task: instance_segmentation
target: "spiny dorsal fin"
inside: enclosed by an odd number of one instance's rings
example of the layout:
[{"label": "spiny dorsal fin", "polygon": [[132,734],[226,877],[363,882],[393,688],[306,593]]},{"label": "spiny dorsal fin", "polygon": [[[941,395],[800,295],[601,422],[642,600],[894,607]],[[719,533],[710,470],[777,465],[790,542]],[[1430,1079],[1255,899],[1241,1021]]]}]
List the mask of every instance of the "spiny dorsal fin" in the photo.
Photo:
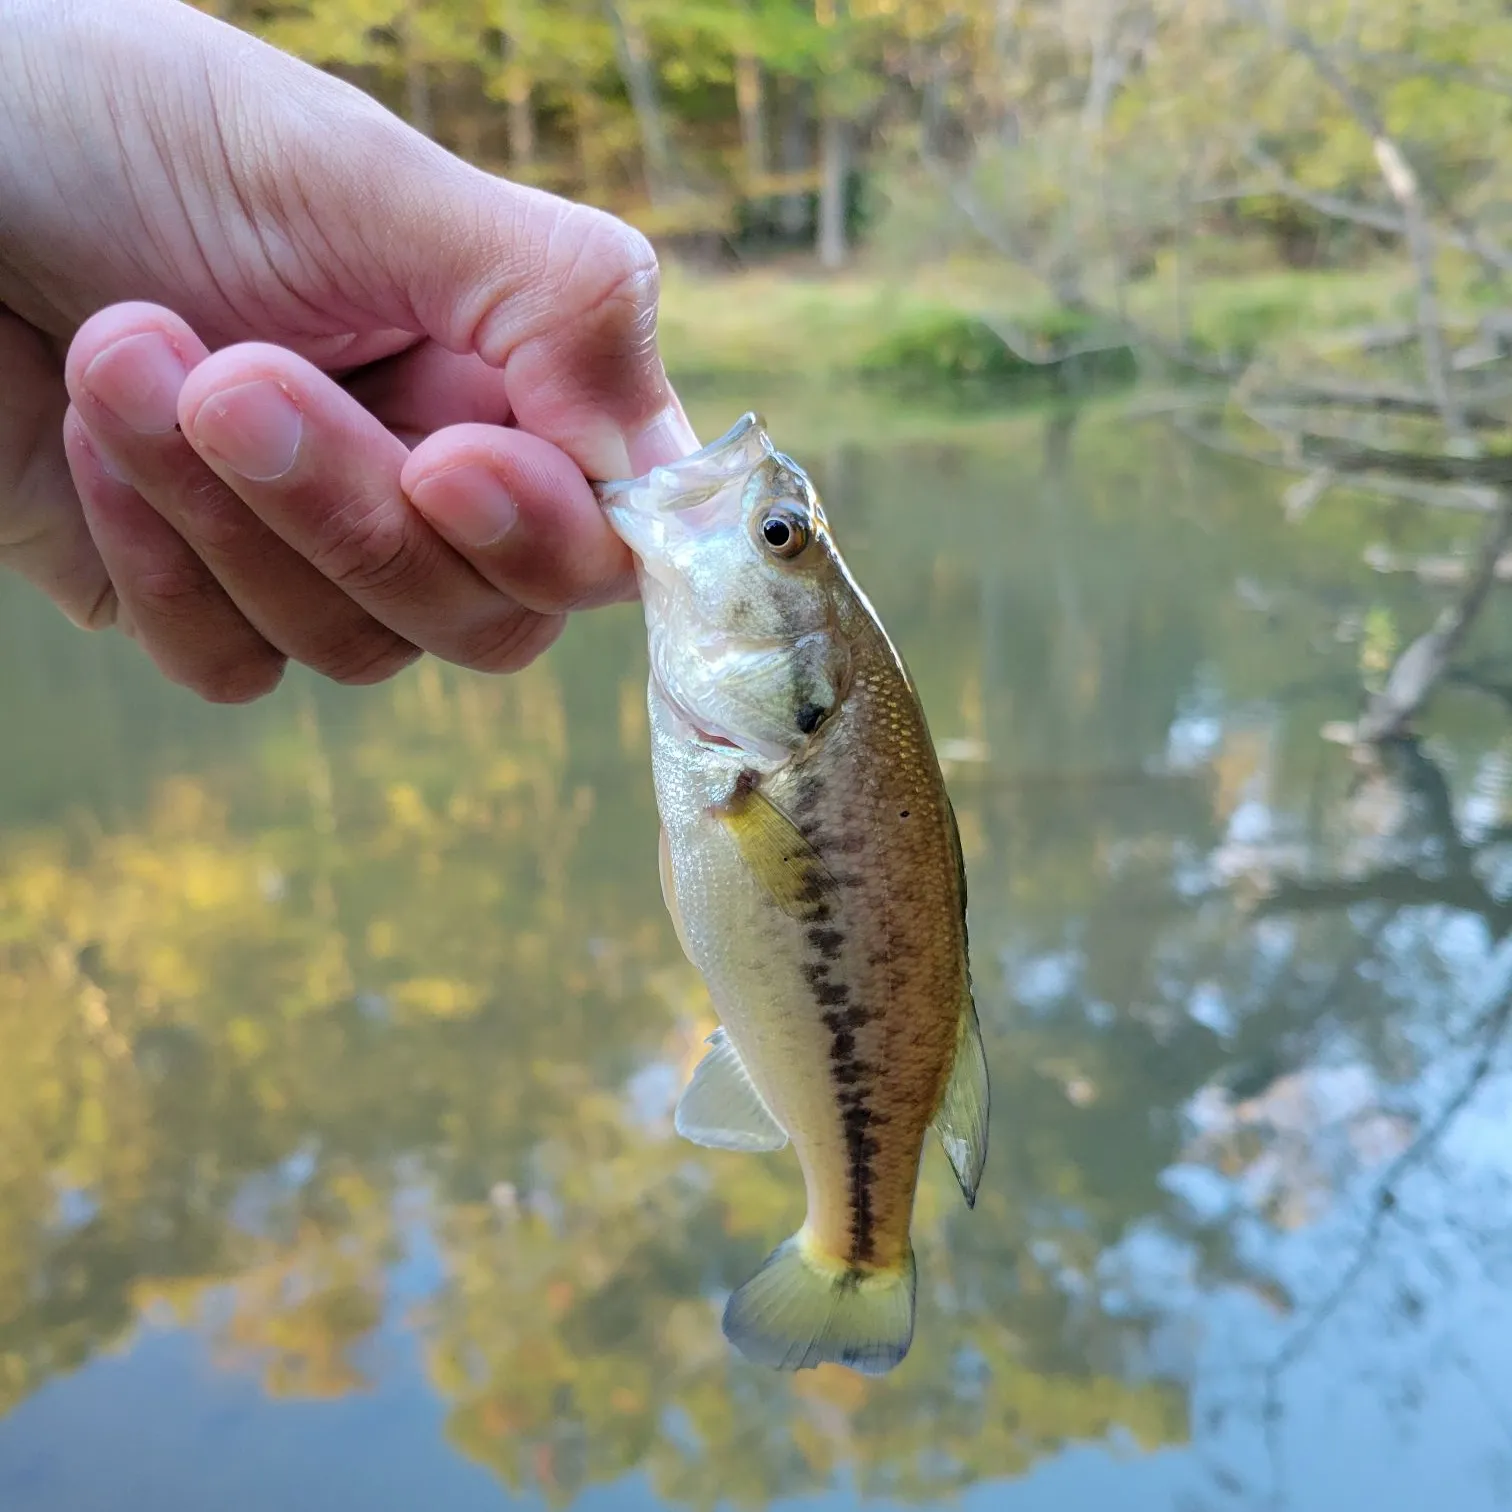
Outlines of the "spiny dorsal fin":
[{"label": "spiny dorsal fin", "polygon": [[743,773],[730,799],[714,811],[733,838],[747,866],[783,912],[804,919],[825,896],[838,887],[833,874],[793,821],[757,787],[755,774]]},{"label": "spiny dorsal fin", "polygon": [[733,1043],[721,1027],[709,1038],[710,1051],[702,1058],[678,1103],[674,1121],[678,1134],[704,1147],[743,1151],[774,1151],[783,1148],[789,1141],[754,1085]]}]

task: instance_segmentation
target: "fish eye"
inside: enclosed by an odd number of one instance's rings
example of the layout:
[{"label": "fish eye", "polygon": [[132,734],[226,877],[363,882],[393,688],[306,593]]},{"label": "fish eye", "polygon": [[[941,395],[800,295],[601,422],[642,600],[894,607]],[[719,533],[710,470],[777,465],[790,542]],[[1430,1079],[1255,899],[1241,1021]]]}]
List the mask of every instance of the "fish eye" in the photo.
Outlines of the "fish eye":
[{"label": "fish eye", "polygon": [[776,509],[767,514],[760,525],[760,535],[768,550],[779,558],[790,559],[802,552],[809,542],[810,532],[807,522],[795,512],[785,509]]}]

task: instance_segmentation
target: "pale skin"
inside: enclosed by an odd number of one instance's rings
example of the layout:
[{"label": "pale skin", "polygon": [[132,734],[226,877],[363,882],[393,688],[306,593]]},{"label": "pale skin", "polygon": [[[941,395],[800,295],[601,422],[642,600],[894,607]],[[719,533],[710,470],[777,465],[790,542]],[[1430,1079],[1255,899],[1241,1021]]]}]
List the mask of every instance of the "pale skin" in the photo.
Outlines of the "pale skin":
[{"label": "pale skin", "polygon": [[431,144],[359,92],[175,0],[0,0],[0,542],[0,564],[27,576],[79,625],[127,632],[170,678],[217,702],[243,702],[271,691],[292,659],[346,684],[378,682],[425,653],[484,671],[515,671],[546,649],[570,610],[634,595],[630,555],[603,519],[587,480],[641,474],[698,446],[656,350],[656,259],[642,237],[611,216],[484,175]]}]

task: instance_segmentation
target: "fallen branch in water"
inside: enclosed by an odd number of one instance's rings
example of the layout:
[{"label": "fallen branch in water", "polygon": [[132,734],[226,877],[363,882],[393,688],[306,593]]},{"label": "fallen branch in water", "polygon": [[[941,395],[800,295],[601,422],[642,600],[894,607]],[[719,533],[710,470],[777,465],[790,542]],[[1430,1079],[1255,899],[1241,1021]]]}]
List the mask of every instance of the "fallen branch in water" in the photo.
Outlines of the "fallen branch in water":
[{"label": "fallen branch in water", "polygon": [[[1364,551],[1364,560],[1372,569],[1384,575],[1410,575],[1426,585],[1438,587],[1456,587],[1464,585],[1472,576],[1474,565],[1470,559],[1456,556],[1414,556],[1397,553],[1382,545],[1371,545]],[[1493,580],[1499,584],[1512,583],[1512,552],[1499,557],[1493,567]]]},{"label": "fallen branch in water", "polygon": [[[1255,381],[1247,390],[1256,403],[1289,406],[1308,409],[1331,408],[1432,418],[1438,413],[1434,398],[1425,392],[1386,385],[1353,384],[1339,381],[1315,379],[1305,383],[1281,385]],[[1465,423],[1478,429],[1505,430],[1512,426],[1512,413],[1484,407],[1486,399],[1496,397],[1512,399],[1512,388],[1501,386],[1466,402],[1462,410]]]},{"label": "fallen branch in water", "polygon": [[[1449,485],[1431,485],[1383,474],[1341,477],[1331,469],[1318,469],[1294,453],[1268,451],[1246,445],[1217,425],[1199,423],[1190,411],[1178,411],[1172,412],[1171,425],[1182,435],[1205,448],[1255,464],[1289,472],[1311,475],[1292,488],[1299,492],[1320,471],[1328,471],[1327,487],[1344,486],[1359,492],[1404,500],[1430,508],[1470,514],[1489,514],[1495,511],[1498,497],[1494,489]],[[1298,502],[1310,507],[1318,502],[1321,492]],[[1322,485],[1314,482],[1314,491]]]},{"label": "fallen branch in water", "polygon": [[1465,638],[1496,579],[1498,564],[1512,542],[1512,490],[1504,490],[1498,510],[1490,522],[1475,553],[1471,574],[1459,598],[1441,614],[1436,624],[1409,646],[1396,661],[1381,692],[1373,697],[1355,729],[1356,742],[1375,743],[1404,735],[1449,666],[1449,662]]}]

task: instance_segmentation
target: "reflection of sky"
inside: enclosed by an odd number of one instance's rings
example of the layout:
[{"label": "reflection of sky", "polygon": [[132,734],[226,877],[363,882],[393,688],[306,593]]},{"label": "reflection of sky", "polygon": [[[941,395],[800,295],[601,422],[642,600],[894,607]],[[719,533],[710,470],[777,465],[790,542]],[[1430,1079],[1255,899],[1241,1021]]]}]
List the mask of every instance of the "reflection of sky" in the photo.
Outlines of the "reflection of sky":
[{"label": "reflection of sky", "polygon": [[[1068,1446],[1017,1480],[976,1485],[951,1504],[969,1512],[1102,1512],[1111,1507],[1215,1509],[1259,1505],[1283,1479],[1287,1512],[1336,1512],[1339,1505],[1408,1512],[1439,1503],[1466,1512],[1501,1506],[1512,1483],[1512,1392],[1505,1385],[1512,1329],[1501,1278],[1480,1252],[1504,1224],[1483,1222],[1482,1205],[1512,1190],[1511,1082],[1491,1086],[1454,1127],[1441,1157],[1450,1181],[1422,1180],[1408,1188],[1413,1213],[1436,1238],[1431,1250],[1396,1233],[1312,1349],[1283,1377],[1277,1459],[1270,1458],[1260,1427],[1261,1385],[1257,1371],[1301,1321],[1281,1318],[1241,1287],[1204,1285],[1189,1234],[1233,1217],[1234,1188],[1208,1170],[1173,1166],[1166,1182],[1178,1221],[1137,1224],[1098,1266],[1097,1283],[1106,1312],[1153,1316],[1158,1323],[1130,1373],[1191,1378],[1198,1447],[1142,1453],[1115,1433],[1107,1444]],[[277,1402],[265,1396],[254,1372],[217,1369],[204,1333],[144,1324],[123,1347],[50,1384],[0,1422],[0,1506],[7,1512],[265,1512],[397,1512],[421,1508],[460,1512],[543,1507],[539,1498],[511,1498],[493,1475],[452,1450],[445,1437],[446,1404],[427,1383],[416,1324],[419,1309],[446,1279],[422,1198],[413,1190],[400,1200],[405,1254],[389,1271],[385,1320],[362,1351],[374,1388],[331,1402]],[[1319,1301],[1351,1251],[1359,1215],[1340,1214],[1293,1235],[1257,1234],[1267,1270],[1286,1276],[1305,1301]],[[649,1512],[661,1504],[641,1476],[586,1490],[572,1505],[577,1512]],[[831,1512],[890,1504],[863,1500],[849,1487],[774,1503],[785,1512]]]},{"label": "reflection of sky", "polygon": [[[8,1512],[272,1512],[414,1512],[487,1512],[544,1506],[537,1497],[512,1498],[489,1472],[453,1452],[443,1438],[444,1405],[427,1387],[418,1351],[395,1305],[380,1332],[377,1353],[384,1363],[375,1391],[333,1402],[282,1404],[265,1399],[253,1377],[213,1370],[202,1340],[192,1332],[143,1330],[124,1355],[99,1357],[71,1378],[51,1384],[0,1424],[0,1505]],[[1500,1506],[1509,1471],[1505,1415],[1489,1404],[1487,1383],[1503,1384],[1512,1340],[1512,1323],[1483,1288],[1468,1287],[1445,1299],[1439,1329],[1473,1339],[1474,1367],[1423,1360],[1423,1401],[1411,1412],[1411,1435],[1402,1434],[1386,1394],[1400,1384],[1387,1373],[1385,1392],[1340,1388],[1340,1377],[1356,1375],[1337,1343],[1297,1370],[1289,1382],[1281,1458],[1291,1512],[1336,1512],[1342,1506],[1413,1512],[1435,1504],[1471,1512]],[[1247,1507],[1261,1504],[1272,1473],[1256,1428],[1254,1396],[1208,1426],[1202,1452],[1093,1446],[1067,1448],[1016,1481],[978,1485],[950,1504],[970,1512],[1105,1512],[1108,1508]],[[1252,1339],[1267,1325],[1254,1304],[1229,1298],[1209,1306],[1206,1368],[1220,1384],[1233,1373],[1233,1359],[1220,1357],[1235,1333]],[[572,1504],[576,1512],[647,1512],[661,1504],[640,1476],[587,1490]],[[863,1505],[853,1491],[782,1500],[782,1512],[832,1512]],[[1224,1389],[1199,1392],[1196,1407],[1225,1408]]]}]

